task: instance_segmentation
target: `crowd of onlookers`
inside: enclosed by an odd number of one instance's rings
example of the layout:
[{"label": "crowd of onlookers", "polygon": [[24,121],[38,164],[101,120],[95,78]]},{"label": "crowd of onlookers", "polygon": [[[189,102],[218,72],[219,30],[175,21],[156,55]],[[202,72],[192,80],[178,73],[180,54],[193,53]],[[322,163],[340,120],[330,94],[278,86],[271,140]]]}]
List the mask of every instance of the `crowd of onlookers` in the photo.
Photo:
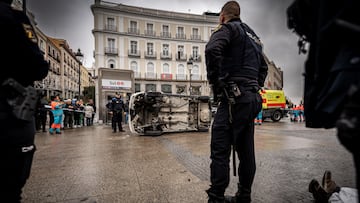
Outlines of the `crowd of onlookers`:
[{"label": "crowd of onlookers", "polygon": [[46,96],[44,96],[39,100],[35,118],[36,124],[36,130],[46,132],[48,127],[50,133],[53,133],[54,123],[59,125],[59,129],[55,133],[60,134],[59,130],[61,129],[66,129],[77,128],[85,126],[89,126],[93,125],[94,121],[94,116],[96,111],[96,107],[92,99],[89,99],[86,103],[81,99],[60,99],[59,96],[51,96],[49,102]]}]

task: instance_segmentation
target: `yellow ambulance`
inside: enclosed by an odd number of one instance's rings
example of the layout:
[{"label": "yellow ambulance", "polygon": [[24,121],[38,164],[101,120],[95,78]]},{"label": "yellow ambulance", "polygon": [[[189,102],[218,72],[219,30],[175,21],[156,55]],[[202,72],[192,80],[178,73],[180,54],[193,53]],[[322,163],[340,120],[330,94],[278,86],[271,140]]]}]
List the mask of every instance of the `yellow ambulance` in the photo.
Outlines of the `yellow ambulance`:
[{"label": "yellow ambulance", "polygon": [[260,93],[262,97],[262,108],[263,120],[267,119],[265,118],[269,118],[272,120],[276,122],[280,121],[283,117],[287,117],[288,111],[286,107],[286,100],[285,95],[283,90],[261,90]]}]

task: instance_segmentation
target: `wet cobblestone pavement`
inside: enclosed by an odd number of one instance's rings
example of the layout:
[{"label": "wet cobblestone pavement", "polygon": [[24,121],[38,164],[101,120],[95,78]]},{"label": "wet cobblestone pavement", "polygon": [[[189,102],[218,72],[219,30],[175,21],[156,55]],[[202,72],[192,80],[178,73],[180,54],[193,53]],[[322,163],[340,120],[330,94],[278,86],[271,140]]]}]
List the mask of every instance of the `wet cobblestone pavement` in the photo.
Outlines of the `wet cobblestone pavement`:
[{"label": "wet cobblestone pavement", "polygon": [[[178,203],[207,202],[207,196],[205,192],[209,185],[209,172],[210,132],[194,133],[176,133],[153,137],[140,136],[132,134],[128,131],[120,133],[112,133],[110,125],[98,125],[96,126],[65,130],[61,135],[51,135],[47,133],[37,133],[36,138],[37,150],[35,154],[31,175],[24,189],[23,202],[111,202]],[[352,157],[338,142],[335,130],[313,129],[305,128],[303,123],[292,123],[283,121],[278,123],[266,122],[260,126],[256,126],[255,135],[257,168],[252,195],[253,202],[275,203],[288,202],[313,202],[311,194],[307,191],[309,182],[314,178],[321,180],[324,170],[331,170],[335,180],[340,186],[355,187],[354,172]],[[233,194],[236,189],[236,177],[231,176],[231,182],[226,194]]]}]

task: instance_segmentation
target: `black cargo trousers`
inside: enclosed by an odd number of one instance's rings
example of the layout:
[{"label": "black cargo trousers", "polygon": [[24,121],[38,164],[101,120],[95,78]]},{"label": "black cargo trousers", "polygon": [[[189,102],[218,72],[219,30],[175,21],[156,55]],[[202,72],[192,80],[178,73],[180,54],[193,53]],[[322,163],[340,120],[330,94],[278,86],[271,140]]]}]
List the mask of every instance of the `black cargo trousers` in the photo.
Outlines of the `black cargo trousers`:
[{"label": "black cargo trousers", "polygon": [[122,111],[118,111],[114,110],[113,112],[112,121],[112,127],[114,132],[118,131],[117,130],[117,125],[119,129],[119,131],[123,130],[122,125]]},{"label": "black cargo trousers", "polygon": [[210,166],[211,174],[211,188],[207,191],[219,196],[223,196],[226,189],[229,184],[230,178],[230,168],[229,164],[230,162],[231,146],[233,142],[235,142],[237,154],[240,162],[238,169],[239,184],[244,188],[251,189],[256,170],[254,146],[254,120],[256,116],[260,111],[262,106],[262,100],[260,94],[256,92],[249,92],[242,92],[241,96],[237,98],[235,104],[232,105],[232,123],[229,122],[229,106],[227,100],[220,102],[212,127],[211,136],[211,162]]},{"label": "black cargo trousers", "polygon": [[20,202],[21,200],[22,189],[30,175],[33,158],[36,148],[34,144],[35,125],[35,121],[23,121],[11,118],[3,119],[0,118],[1,125],[0,126],[0,198],[0,202]]}]

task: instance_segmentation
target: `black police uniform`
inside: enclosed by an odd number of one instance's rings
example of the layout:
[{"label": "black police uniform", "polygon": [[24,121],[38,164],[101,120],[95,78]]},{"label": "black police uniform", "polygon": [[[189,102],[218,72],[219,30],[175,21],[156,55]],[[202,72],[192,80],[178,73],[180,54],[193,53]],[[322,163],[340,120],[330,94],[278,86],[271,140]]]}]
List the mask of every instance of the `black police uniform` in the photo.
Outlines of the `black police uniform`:
[{"label": "black police uniform", "polygon": [[[28,18],[24,12],[13,10],[10,5],[11,1],[4,1],[0,0],[0,25],[1,29],[0,34],[0,60],[2,72],[0,76],[0,84],[10,77],[21,83],[24,87],[31,85],[37,80],[41,80],[46,77],[49,67],[37,45],[37,38]],[[14,117],[11,109],[6,100],[6,94],[1,89],[0,100],[0,189],[0,198],[2,202],[20,202],[21,198],[22,187],[25,185],[26,181],[29,176],[32,162],[33,154],[35,150],[34,140],[35,130],[35,123],[34,118],[30,120],[20,120]]]},{"label": "black police uniform", "polygon": [[261,97],[258,91],[264,84],[268,68],[262,54],[262,48],[258,37],[247,25],[237,18],[221,25],[212,35],[206,46],[205,50],[208,79],[211,84],[221,91],[225,88],[230,95],[229,84],[234,83],[241,93],[233,96],[235,103],[229,106],[229,99],[224,96],[222,97],[213,122],[211,140],[211,188],[206,192],[222,198],[229,183],[229,163],[230,159],[231,145],[234,145],[240,161],[238,169],[239,183],[239,190],[242,194],[244,202],[250,201],[251,188],[255,173],[254,136],[254,119],[261,109],[262,101]]},{"label": "black police uniform", "polygon": [[119,131],[123,132],[124,131],[122,127],[122,115],[123,109],[125,112],[125,106],[121,98],[114,97],[111,102],[108,106],[108,107],[112,112],[113,113],[112,118],[112,124],[113,132],[116,132],[117,130],[117,125],[119,129]]},{"label": "black police uniform", "polygon": [[337,127],[337,135],[340,141],[353,155],[356,172],[358,195],[359,201],[360,199],[360,95],[360,44],[359,40],[360,30],[360,1],[356,0],[335,1],[319,0],[310,1],[300,0],[296,0],[287,8],[288,27],[295,30],[295,32],[311,44],[310,45],[308,56],[305,67],[304,107],[306,120],[306,127],[315,128],[330,128]]}]

